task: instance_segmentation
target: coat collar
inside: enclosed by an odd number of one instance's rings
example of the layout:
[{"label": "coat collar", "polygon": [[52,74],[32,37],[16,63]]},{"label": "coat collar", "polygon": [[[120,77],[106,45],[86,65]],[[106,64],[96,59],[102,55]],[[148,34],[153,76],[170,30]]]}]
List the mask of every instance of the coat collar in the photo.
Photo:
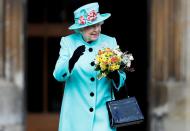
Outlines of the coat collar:
[{"label": "coat collar", "polygon": [[80,33],[78,33],[79,41],[80,41],[87,46],[93,46],[97,44],[101,36],[101,33],[97,40],[93,41],[90,43],[88,43],[85,41]]}]

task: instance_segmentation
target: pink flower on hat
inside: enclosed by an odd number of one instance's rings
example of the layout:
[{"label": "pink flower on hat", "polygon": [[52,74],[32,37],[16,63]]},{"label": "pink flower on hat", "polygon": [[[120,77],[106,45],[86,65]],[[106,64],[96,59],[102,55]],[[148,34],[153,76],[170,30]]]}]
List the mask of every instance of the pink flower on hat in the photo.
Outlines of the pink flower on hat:
[{"label": "pink flower on hat", "polygon": [[83,25],[84,24],[86,23],[84,16],[80,16],[79,21],[78,19],[78,23]]},{"label": "pink flower on hat", "polygon": [[90,21],[94,21],[97,17],[97,12],[96,14],[95,10],[92,10],[92,11],[88,13],[87,20]]}]

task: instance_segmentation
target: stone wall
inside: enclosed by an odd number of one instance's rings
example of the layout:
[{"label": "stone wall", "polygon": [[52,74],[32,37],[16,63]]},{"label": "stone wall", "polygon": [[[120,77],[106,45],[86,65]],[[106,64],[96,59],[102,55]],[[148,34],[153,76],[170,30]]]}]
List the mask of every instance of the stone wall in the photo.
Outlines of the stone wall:
[{"label": "stone wall", "polygon": [[189,45],[190,39],[190,0],[153,0],[151,3],[151,60],[150,87],[149,91],[150,109],[150,127],[151,131],[190,131],[190,105],[190,99],[189,95],[190,89],[190,43]]},{"label": "stone wall", "polygon": [[0,80],[0,116],[0,131],[23,131],[24,129],[24,119],[25,113],[23,101],[24,97],[23,92],[23,90],[22,90],[15,85],[10,82],[11,81]]},{"label": "stone wall", "polygon": [[23,64],[24,62],[23,56],[24,45],[23,47],[24,41],[24,18],[23,20],[24,5],[23,0],[1,0],[0,3],[0,131],[21,131],[25,130],[25,110],[24,79],[24,68]]}]

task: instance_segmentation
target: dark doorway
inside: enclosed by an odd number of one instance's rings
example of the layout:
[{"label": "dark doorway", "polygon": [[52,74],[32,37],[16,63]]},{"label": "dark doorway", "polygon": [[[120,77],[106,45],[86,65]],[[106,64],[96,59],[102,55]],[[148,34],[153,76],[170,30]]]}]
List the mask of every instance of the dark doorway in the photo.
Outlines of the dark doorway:
[{"label": "dark doorway", "polygon": [[26,75],[26,83],[27,113],[27,131],[49,131],[58,130],[59,110],[60,112],[62,98],[64,89],[64,83],[57,82],[53,77],[53,72],[55,64],[59,54],[60,42],[62,35],[67,35],[71,33],[67,29],[70,22],[68,10],[69,10],[68,1],[66,0],[28,0],[27,5],[27,43],[25,47]]},{"label": "dark doorway", "polygon": [[[27,105],[28,113],[31,114],[35,113],[29,121],[29,126],[28,131],[37,129],[49,131],[50,130],[56,130],[58,125],[58,116],[60,108],[63,91],[63,83],[59,83],[53,78],[52,74],[58,55],[59,47],[60,47],[59,43],[61,36],[68,34],[72,32],[67,32],[67,28],[73,21],[73,11],[77,8],[84,4],[95,1],[85,0],[28,0],[27,9],[28,10],[27,21],[28,25],[26,53],[26,62],[27,96]],[[148,27],[149,23],[148,16],[149,15],[148,8],[148,0],[134,1],[119,1],[111,0],[107,1],[97,0],[100,5],[100,13],[111,13],[112,15],[110,19],[106,20],[102,28],[102,33],[115,37],[122,51],[126,51],[127,50],[132,53],[135,59],[133,65],[135,69],[135,72],[127,74],[127,78],[126,82],[130,96],[135,96],[137,99],[145,117],[145,121],[141,124],[118,129],[121,131],[148,131],[148,103],[147,88],[148,69],[149,65],[148,60],[149,37]],[[44,128],[46,127],[48,122],[44,123],[44,127],[38,128],[33,126],[39,126],[38,122],[36,125],[30,124],[39,118],[43,118],[56,121],[49,121],[53,126]],[[44,115],[45,113],[45,117],[40,117]]]}]

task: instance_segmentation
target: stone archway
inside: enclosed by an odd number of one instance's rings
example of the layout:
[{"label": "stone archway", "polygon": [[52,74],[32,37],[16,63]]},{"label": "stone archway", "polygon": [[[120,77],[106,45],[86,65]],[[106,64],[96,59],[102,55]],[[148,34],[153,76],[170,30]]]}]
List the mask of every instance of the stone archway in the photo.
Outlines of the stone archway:
[{"label": "stone archway", "polygon": [[[151,50],[150,58],[151,66],[149,78],[150,82],[149,85],[149,99],[150,109],[149,113],[150,121],[150,131],[157,131],[161,130],[170,131],[177,131],[181,130],[186,131],[190,130],[190,128],[188,124],[190,120],[190,99],[188,93],[190,90],[190,71],[188,67],[190,67],[190,46],[189,42],[190,34],[189,16],[190,12],[190,0],[152,0],[150,3],[151,30],[150,35],[150,52]],[[24,23],[25,1],[21,0],[2,0],[0,3],[0,91],[0,130],[10,130],[19,131],[24,130],[25,125],[24,120],[25,116],[24,99],[24,51],[25,25]]]}]

